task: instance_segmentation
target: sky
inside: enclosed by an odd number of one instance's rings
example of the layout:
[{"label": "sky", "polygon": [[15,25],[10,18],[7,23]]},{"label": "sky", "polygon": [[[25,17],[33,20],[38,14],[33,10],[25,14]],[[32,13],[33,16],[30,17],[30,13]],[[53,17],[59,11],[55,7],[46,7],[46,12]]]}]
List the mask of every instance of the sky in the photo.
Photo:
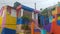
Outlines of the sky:
[{"label": "sky", "polygon": [[36,9],[39,10],[40,10],[40,8],[44,9],[44,8],[52,6],[58,3],[60,0],[0,0],[0,9],[2,6],[9,5],[13,7],[15,1],[16,3],[16,1],[26,6],[33,8],[35,8],[34,2],[35,4],[36,2]]}]

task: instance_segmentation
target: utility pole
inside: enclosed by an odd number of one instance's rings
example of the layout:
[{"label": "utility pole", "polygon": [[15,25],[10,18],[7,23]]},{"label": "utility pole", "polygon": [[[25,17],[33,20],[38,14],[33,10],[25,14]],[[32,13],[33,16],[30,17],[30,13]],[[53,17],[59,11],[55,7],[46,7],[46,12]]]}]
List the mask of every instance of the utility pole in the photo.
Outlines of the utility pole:
[{"label": "utility pole", "polygon": [[[35,34],[34,33],[35,21],[34,23],[35,19],[35,15],[33,11],[32,13],[32,20],[33,20],[31,24],[31,34]],[[34,4],[35,6],[35,11],[36,9],[36,3]]]},{"label": "utility pole", "polygon": [[35,11],[36,9],[36,2],[35,4]]},{"label": "utility pole", "polygon": [[[35,13],[35,27],[38,28],[38,13]],[[37,6],[35,2],[35,4],[35,11],[37,8],[36,9]],[[37,12],[37,11],[36,10],[36,12]]]}]

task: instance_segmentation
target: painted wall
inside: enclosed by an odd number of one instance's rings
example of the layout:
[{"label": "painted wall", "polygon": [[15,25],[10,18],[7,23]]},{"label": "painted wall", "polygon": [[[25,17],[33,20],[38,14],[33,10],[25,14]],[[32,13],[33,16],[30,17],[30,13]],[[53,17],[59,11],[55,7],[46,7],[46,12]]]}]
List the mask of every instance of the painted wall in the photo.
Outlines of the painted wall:
[{"label": "painted wall", "polygon": [[16,30],[16,20],[17,22],[16,18],[17,18],[16,14],[16,10],[12,9],[11,12],[11,14],[9,14],[8,10],[6,13],[6,22],[5,25],[6,23],[5,27],[7,28]]}]

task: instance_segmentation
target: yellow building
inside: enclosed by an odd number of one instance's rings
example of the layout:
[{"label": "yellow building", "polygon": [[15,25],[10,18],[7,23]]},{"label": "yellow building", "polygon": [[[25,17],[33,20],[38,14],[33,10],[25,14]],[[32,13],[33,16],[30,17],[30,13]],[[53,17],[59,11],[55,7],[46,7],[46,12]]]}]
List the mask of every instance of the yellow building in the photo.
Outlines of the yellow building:
[{"label": "yellow building", "polygon": [[1,32],[3,28],[8,28],[9,29],[16,30],[16,20],[17,22],[16,18],[17,18],[16,14],[16,10],[12,7],[8,6],[4,6],[2,12],[2,14],[0,16],[0,32]]}]

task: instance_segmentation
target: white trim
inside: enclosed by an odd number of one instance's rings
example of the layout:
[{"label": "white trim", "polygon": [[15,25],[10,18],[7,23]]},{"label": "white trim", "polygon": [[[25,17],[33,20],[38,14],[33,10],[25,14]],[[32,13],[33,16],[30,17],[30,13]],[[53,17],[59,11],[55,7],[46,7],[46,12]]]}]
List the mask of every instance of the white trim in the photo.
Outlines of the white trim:
[{"label": "white trim", "polygon": [[38,19],[38,14],[36,14],[36,19]]},{"label": "white trim", "polygon": [[16,17],[17,17],[16,14],[16,10],[12,9],[11,12],[11,16]]},{"label": "white trim", "polygon": [[32,12],[32,19],[34,19],[34,12]]},{"label": "white trim", "polygon": [[23,11],[25,10],[21,9],[21,18],[23,15]]}]

